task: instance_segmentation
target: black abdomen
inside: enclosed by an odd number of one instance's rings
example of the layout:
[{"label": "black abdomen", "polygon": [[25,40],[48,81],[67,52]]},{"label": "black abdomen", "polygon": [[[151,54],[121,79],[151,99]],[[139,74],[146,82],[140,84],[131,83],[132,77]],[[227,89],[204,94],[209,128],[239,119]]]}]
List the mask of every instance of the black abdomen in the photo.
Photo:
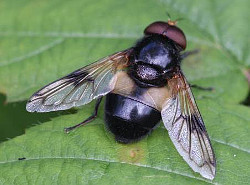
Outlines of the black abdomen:
[{"label": "black abdomen", "polygon": [[140,139],[150,133],[157,124],[161,119],[161,115],[159,111],[149,106],[137,101],[121,95],[111,93],[106,96],[105,117],[106,124],[108,128],[115,136],[116,140],[123,143],[127,143],[135,141]]}]

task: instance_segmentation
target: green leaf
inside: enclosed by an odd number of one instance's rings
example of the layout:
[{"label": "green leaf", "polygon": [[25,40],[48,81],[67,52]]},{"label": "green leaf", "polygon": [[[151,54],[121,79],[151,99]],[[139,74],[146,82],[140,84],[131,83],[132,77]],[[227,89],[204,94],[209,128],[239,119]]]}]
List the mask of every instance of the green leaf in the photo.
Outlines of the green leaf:
[{"label": "green leaf", "polygon": [[[250,108],[240,104],[246,98],[248,91],[248,85],[243,72],[250,67],[249,40],[249,10],[250,2],[246,0],[232,1],[163,0],[133,1],[123,1],[107,0],[94,2],[89,0],[61,1],[57,0],[51,1],[26,0],[14,1],[4,0],[0,4],[0,92],[6,94],[8,103],[27,99],[34,92],[46,84],[104,56],[129,47],[139,38],[143,35],[143,29],[152,22],[158,20],[167,20],[166,11],[170,13],[173,19],[181,17],[185,18],[177,24],[185,32],[188,42],[188,50],[199,49],[199,53],[183,60],[183,70],[189,82],[206,87],[214,87],[214,91],[210,92],[193,89],[194,93],[213,145],[217,160],[217,171],[216,178],[212,181],[208,181],[192,171],[179,155],[170,140],[167,133],[162,124],[148,137],[137,143],[126,145],[116,143],[112,135],[105,129],[102,110],[94,122],[67,135],[63,132],[63,128],[79,123],[91,114],[94,106],[94,102],[79,109],[76,114],[60,116],[44,123],[27,129],[25,134],[5,142],[0,143],[0,184],[248,184],[250,180],[249,176],[250,146],[249,142],[250,122]],[[40,114],[36,113],[21,114],[37,125]],[[14,108],[4,112],[4,107],[0,107],[1,115],[6,125],[5,117],[15,115]],[[17,160],[24,156],[26,160]],[[48,117],[56,117],[53,113]],[[16,120],[16,125],[21,124]]]}]

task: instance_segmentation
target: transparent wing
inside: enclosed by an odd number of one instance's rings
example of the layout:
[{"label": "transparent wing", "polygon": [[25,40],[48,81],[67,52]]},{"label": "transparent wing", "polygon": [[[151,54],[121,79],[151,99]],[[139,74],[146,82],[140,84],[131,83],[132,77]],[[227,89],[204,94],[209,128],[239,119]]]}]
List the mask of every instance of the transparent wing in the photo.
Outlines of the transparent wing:
[{"label": "transparent wing", "polygon": [[214,178],[216,169],[216,164],[215,157],[212,146],[203,121],[195,102],[194,97],[188,84],[183,74],[180,74],[180,78],[175,78],[169,81],[168,84],[171,93],[171,97],[164,103],[163,108],[161,112],[163,121],[165,126],[168,131],[169,135],[177,150],[184,159],[194,171],[200,173],[204,177],[212,180]]},{"label": "transparent wing", "polygon": [[47,112],[68,109],[75,106],[80,106],[86,104],[95,99],[108,93],[113,90],[116,80],[115,73],[120,70],[126,67],[128,62],[128,55],[131,49],[129,49],[124,51],[116,53],[87,66],[75,71],[68,75],[44,87],[37,92],[32,95],[26,106],[27,111],[32,112]]}]

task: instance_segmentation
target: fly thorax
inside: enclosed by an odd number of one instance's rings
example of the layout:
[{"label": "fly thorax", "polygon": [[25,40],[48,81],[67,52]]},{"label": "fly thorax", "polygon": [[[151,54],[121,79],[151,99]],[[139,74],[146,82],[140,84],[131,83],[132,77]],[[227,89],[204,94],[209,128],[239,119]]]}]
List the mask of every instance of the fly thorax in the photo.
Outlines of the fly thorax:
[{"label": "fly thorax", "polygon": [[145,64],[141,63],[142,64],[136,64],[130,67],[129,72],[130,77],[135,80],[135,81],[139,86],[144,87],[161,86],[165,85],[165,81],[162,77],[163,72],[158,68],[155,66]]},{"label": "fly thorax", "polygon": [[136,73],[138,77],[142,80],[153,80],[157,79],[158,75],[159,77],[159,72],[155,69],[152,67],[147,66],[143,65],[137,65],[134,70],[136,70]]},{"label": "fly thorax", "polygon": [[172,70],[178,66],[180,62],[179,60],[180,56],[178,46],[174,42],[167,38],[163,36],[159,35],[152,35],[144,37],[138,42],[134,48],[133,52],[130,56],[130,66],[129,73],[131,78],[134,79],[137,84],[143,87],[160,87],[166,85],[166,81],[169,76],[172,76]]}]

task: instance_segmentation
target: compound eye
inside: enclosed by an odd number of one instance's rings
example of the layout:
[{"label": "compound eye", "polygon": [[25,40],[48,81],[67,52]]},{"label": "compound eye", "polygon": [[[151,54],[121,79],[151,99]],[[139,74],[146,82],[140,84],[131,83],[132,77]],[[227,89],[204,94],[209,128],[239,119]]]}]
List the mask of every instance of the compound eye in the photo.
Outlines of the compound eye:
[{"label": "compound eye", "polygon": [[186,47],[186,38],[182,30],[176,26],[175,25],[171,25],[166,22],[159,21],[151,24],[147,27],[145,28],[144,33],[145,35],[156,34],[164,35],[165,36],[177,43],[184,51]]}]

